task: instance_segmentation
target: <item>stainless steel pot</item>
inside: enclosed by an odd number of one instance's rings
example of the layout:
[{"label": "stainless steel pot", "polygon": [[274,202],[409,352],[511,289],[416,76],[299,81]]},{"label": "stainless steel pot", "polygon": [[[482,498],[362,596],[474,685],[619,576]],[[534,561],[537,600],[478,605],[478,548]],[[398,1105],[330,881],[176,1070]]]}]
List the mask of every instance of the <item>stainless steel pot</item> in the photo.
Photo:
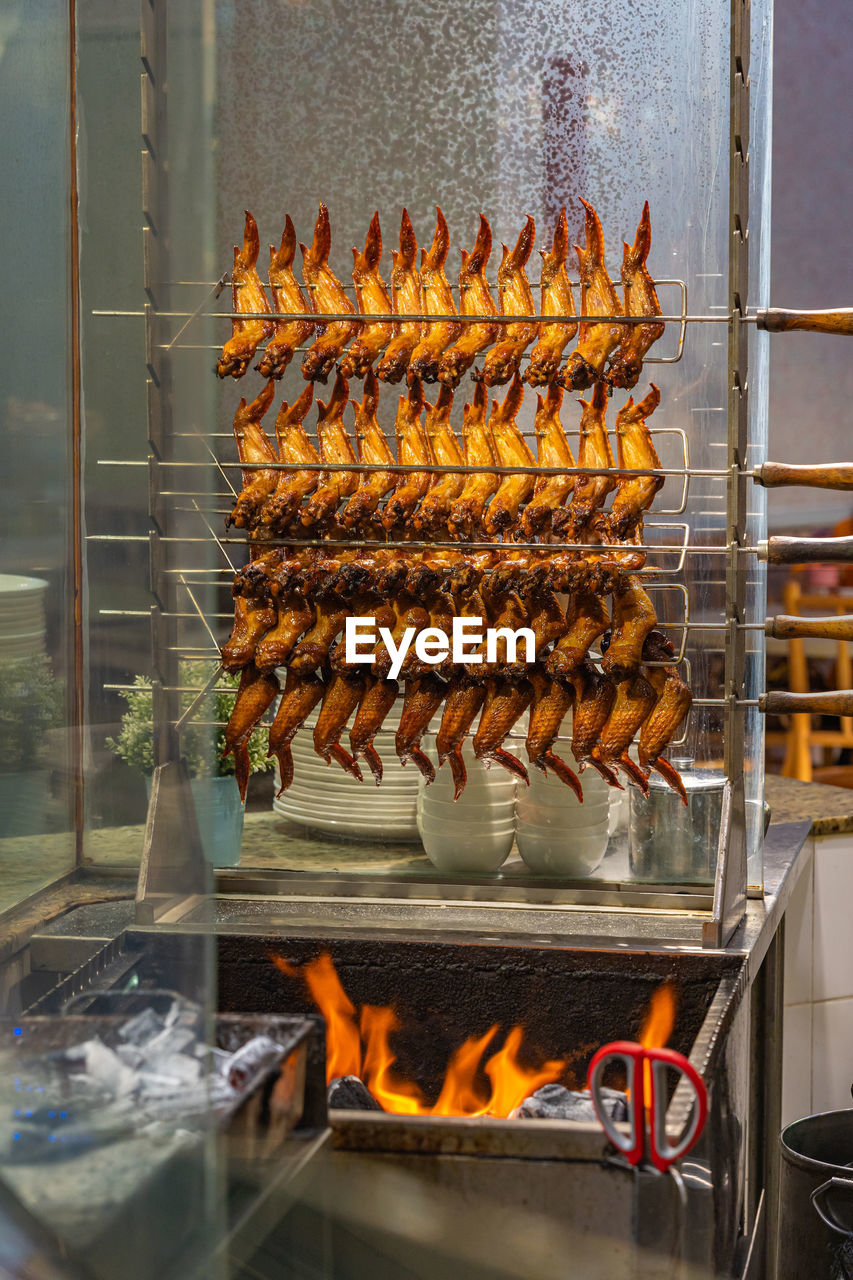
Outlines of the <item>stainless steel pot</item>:
[{"label": "stainless steel pot", "polygon": [[810,1116],[788,1125],[781,1133],[781,1166],[778,1229],[777,1280],[853,1280],[853,1109]]}]

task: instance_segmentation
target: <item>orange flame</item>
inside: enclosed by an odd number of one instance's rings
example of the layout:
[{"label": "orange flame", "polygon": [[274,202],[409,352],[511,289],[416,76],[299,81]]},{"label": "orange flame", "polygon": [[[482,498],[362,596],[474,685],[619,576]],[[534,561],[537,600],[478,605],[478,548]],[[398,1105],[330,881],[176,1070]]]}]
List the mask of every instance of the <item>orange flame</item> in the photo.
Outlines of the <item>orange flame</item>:
[{"label": "orange flame", "polygon": [[661,1048],[667,1045],[673,1031],[677,1008],[677,996],[674,984],[670,981],[665,981],[652,995],[649,1009],[639,1035],[639,1043],[646,1048]]},{"label": "orange flame", "polygon": [[[639,1036],[639,1043],[646,1048],[661,1048],[667,1045],[674,1027],[677,1008],[677,995],[675,985],[670,981],[665,981],[652,995],[649,1010],[644,1020]],[[652,1079],[650,1065],[646,1062],[643,1067],[644,1077],[644,1090],[647,1109],[652,1095]]]},{"label": "orange flame", "polygon": [[398,1020],[391,1008],[364,1005],[359,1015],[343,989],[329,954],[323,954],[300,970],[279,956],[271,958],[284,975],[304,978],[313,999],[327,1021],[327,1081],[349,1074],[358,1076],[387,1112],[404,1115],[481,1116],[507,1117],[529,1095],[546,1083],[557,1081],[566,1071],[567,1060],[547,1060],[538,1067],[529,1067],[520,1060],[523,1043],[523,1030],[516,1025],[509,1033],[503,1046],[489,1057],[483,1068],[489,1087],[479,1077],[484,1054],[499,1030],[496,1024],[480,1037],[470,1037],[452,1054],[438,1099],[432,1105],[413,1082],[404,1079],[395,1071],[396,1056],[390,1045],[390,1034],[400,1029]]}]

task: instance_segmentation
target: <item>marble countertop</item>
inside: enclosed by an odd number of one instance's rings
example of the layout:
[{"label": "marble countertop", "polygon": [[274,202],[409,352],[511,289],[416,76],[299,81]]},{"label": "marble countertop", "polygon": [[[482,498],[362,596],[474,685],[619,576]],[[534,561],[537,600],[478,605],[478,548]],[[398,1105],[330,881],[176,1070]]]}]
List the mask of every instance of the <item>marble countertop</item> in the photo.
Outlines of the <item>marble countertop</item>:
[{"label": "marble countertop", "polygon": [[819,836],[853,831],[853,790],[816,783],[809,783],[767,774],[765,782],[765,795],[771,809],[771,819],[773,823],[798,822],[809,819],[812,823],[812,834]]}]

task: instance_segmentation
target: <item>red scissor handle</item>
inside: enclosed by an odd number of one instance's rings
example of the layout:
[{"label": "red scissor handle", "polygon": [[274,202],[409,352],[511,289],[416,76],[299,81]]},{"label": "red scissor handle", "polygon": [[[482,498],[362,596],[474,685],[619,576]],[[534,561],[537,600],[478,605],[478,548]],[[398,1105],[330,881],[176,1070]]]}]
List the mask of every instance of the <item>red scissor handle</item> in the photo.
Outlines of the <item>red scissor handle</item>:
[{"label": "red scissor handle", "polygon": [[[603,1046],[594,1056],[589,1067],[588,1084],[597,1116],[611,1142],[626,1158],[631,1165],[639,1165],[646,1153],[646,1111],[650,1118],[649,1159],[663,1173],[678,1159],[687,1154],[699,1139],[707,1117],[708,1103],[706,1087],[701,1077],[685,1056],[671,1049],[661,1048],[649,1049],[631,1041],[616,1041]],[[676,1145],[670,1144],[666,1132],[667,1072],[671,1068],[688,1079],[693,1088],[695,1103],[690,1124]],[[628,1090],[630,1094],[629,1112],[630,1132],[627,1136],[618,1130],[606,1111],[600,1092],[604,1068],[612,1059],[620,1060],[625,1064]],[[648,1063],[651,1082],[651,1097],[646,1100],[646,1063]]]}]

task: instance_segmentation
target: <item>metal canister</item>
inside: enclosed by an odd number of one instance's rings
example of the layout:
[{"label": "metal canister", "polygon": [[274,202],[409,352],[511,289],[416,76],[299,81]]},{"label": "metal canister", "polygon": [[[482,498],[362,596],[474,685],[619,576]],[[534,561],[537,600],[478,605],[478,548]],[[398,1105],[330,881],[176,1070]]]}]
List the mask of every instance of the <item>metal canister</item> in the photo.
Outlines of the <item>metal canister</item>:
[{"label": "metal canister", "polygon": [[673,761],[672,765],[680,772],[687,796],[687,804],[659,775],[653,774],[649,780],[649,793],[646,797],[635,786],[630,790],[629,843],[631,874],[634,879],[659,883],[714,883],[725,779],[722,771],[691,768],[692,761]]}]

